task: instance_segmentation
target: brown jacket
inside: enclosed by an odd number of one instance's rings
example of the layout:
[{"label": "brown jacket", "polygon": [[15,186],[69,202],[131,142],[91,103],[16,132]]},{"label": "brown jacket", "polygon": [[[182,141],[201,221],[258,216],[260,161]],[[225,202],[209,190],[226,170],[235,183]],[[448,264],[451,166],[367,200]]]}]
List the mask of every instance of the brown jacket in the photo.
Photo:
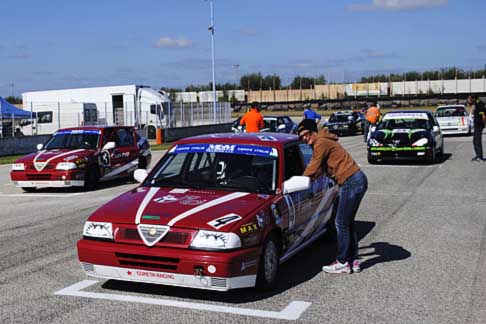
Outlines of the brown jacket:
[{"label": "brown jacket", "polygon": [[342,185],[346,180],[360,169],[349,153],[337,142],[338,138],[335,134],[329,133],[327,129],[323,129],[318,132],[318,137],[316,141],[313,145],[313,154],[310,162],[302,175],[314,178],[320,175],[323,171],[336,180],[339,185]]}]

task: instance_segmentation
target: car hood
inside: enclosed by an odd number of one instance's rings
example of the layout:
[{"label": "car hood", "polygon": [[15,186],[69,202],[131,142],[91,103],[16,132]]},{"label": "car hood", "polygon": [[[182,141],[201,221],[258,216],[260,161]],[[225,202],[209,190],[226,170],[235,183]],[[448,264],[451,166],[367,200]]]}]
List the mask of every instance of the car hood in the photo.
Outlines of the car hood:
[{"label": "car hood", "polygon": [[392,144],[395,146],[409,146],[413,143],[422,138],[430,139],[430,132],[425,129],[395,129],[391,130],[383,129],[381,130],[377,130],[372,134],[371,138],[383,144]]},{"label": "car hood", "polygon": [[[215,227],[207,224],[214,220],[230,214],[236,214],[243,219],[253,211],[263,205],[272,196],[238,192],[186,189],[139,187],[118,197],[104,205],[88,218],[92,221],[109,222],[121,224],[143,224],[166,225],[183,228],[215,230]],[[225,230],[231,229],[229,225]]]},{"label": "car hood", "polygon": [[17,160],[16,159],[16,163],[23,163],[28,165],[33,164],[37,171],[41,171],[48,165],[56,164],[60,162],[73,162],[78,164],[83,162],[87,160],[89,156],[96,152],[96,150],[78,149],[54,149],[52,150],[43,150],[29,154]]}]

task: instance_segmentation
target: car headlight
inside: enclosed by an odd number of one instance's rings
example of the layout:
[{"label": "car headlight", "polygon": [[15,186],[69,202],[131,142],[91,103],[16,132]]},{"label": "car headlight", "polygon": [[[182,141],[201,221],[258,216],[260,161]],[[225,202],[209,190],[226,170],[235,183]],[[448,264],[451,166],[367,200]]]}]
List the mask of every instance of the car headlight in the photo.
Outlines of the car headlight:
[{"label": "car headlight", "polygon": [[379,143],[376,139],[372,138],[370,138],[368,142],[369,145],[374,147],[377,146],[382,146],[381,143]]},{"label": "car headlight", "polygon": [[213,250],[223,250],[239,248],[241,247],[241,241],[238,235],[234,233],[228,233],[212,231],[200,230],[198,232],[192,241],[190,247],[198,249]]},{"label": "car headlight", "polygon": [[87,221],[84,226],[83,232],[83,236],[85,236],[103,239],[113,239],[113,228],[112,223],[99,222],[95,222]]},{"label": "car headlight", "polygon": [[59,162],[56,167],[56,170],[69,170],[76,169],[77,167],[77,165],[73,162]]},{"label": "car headlight", "polygon": [[428,143],[428,139],[426,138],[422,138],[418,140],[413,143],[412,146],[423,146],[427,144]]},{"label": "car headlight", "polygon": [[21,171],[25,170],[25,167],[24,163],[15,163],[11,165],[11,170],[16,171]]}]

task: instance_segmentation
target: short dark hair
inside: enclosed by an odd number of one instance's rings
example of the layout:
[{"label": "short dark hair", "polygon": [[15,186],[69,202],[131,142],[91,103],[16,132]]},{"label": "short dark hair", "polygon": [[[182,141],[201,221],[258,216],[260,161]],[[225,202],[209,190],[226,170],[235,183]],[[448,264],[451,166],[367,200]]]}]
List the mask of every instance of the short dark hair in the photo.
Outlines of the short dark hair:
[{"label": "short dark hair", "polygon": [[252,102],[251,104],[251,108],[257,108],[258,109],[259,108],[259,104],[256,102]]},{"label": "short dark hair", "polygon": [[317,125],[315,121],[311,119],[303,119],[299,124],[297,129],[299,133],[306,130],[313,132],[317,132]]}]

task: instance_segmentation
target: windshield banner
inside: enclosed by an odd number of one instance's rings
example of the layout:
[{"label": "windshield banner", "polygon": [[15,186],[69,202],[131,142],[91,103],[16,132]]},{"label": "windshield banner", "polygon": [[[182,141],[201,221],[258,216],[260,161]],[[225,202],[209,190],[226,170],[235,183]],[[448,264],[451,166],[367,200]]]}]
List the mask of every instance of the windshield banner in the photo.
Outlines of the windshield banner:
[{"label": "windshield banner", "polygon": [[100,134],[100,130],[61,130],[63,131],[58,131],[53,134],[54,136],[58,135],[75,134],[93,134],[98,135]]},{"label": "windshield banner", "polygon": [[428,117],[426,113],[410,112],[399,112],[395,113],[388,113],[384,115],[382,120],[402,119],[421,119],[428,120]]},{"label": "windshield banner", "polygon": [[277,157],[278,155],[277,150],[274,148],[252,145],[228,144],[184,144],[182,145],[178,145],[171,149],[170,153],[214,153],[237,154],[252,155],[256,156],[271,157]]}]

